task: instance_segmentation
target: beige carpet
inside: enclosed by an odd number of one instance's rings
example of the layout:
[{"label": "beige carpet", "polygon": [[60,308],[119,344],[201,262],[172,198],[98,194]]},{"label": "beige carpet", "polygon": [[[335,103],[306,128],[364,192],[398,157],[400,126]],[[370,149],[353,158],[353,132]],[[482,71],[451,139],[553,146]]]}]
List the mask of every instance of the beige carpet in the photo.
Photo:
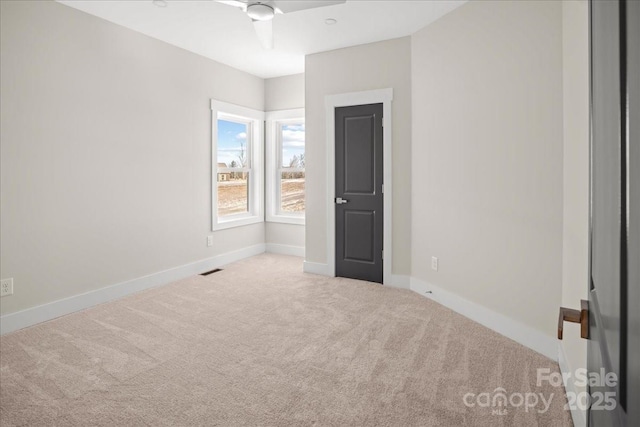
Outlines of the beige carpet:
[{"label": "beige carpet", "polygon": [[[562,388],[536,387],[536,368],[559,370],[556,363],[415,293],[360,281],[303,274],[301,258],[265,254],[227,266],[223,271],[207,276],[197,276],[0,337],[1,426],[145,426],[472,426],[558,426],[571,425]],[[542,393],[545,399],[552,398],[549,409],[542,414],[543,403],[527,410],[514,398],[514,406],[478,407],[476,397],[481,393],[493,393],[500,386],[511,396],[515,393]],[[507,409],[503,415],[491,414],[493,409]],[[476,404],[470,408],[462,400],[468,392],[467,401]]]}]

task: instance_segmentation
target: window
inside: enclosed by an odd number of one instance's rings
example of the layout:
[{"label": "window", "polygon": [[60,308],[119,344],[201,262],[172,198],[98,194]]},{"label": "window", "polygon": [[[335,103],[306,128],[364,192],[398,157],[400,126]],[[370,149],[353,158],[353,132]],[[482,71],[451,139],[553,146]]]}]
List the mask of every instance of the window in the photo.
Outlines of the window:
[{"label": "window", "polygon": [[213,229],[215,230],[250,224],[263,221],[263,169],[262,140],[264,113],[235,105],[211,100],[212,118],[213,187]]},{"label": "window", "polygon": [[298,109],[267,113],[267,206],[267,221],[299,224],[304,224],[305,202],[305,128],[304,109]]}]

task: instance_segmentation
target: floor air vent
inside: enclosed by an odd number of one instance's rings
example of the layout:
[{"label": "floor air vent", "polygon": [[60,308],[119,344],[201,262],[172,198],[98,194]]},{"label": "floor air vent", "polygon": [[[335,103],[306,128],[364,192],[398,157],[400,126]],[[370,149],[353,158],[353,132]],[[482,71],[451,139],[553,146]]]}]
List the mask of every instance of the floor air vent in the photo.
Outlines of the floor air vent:
[{"label": "floor air vent", "polygon": [[218,268],[210,271],[199,274],[202,276],[206,276],[223,270]]}]

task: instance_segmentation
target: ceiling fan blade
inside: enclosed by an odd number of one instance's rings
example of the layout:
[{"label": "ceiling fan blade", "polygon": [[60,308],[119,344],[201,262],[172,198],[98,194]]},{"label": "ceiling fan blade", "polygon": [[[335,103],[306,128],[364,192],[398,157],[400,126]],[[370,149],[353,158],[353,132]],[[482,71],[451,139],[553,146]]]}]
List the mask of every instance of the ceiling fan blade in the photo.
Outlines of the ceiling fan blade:
[{"label": "ceiling fan blade", "polygon": [[247,3],[237,0],[215,0],[216,2],[235,7],[239,8],[246,12],[247,7]]},{"label": "ceiling fan blade", "polygon": [[289,13],[309,9],[334,5],[346,3],[346,0],[278,0],[274,2],[276,6],[282,13]]},{"label": "ceiling fan blade", "polygon": [[273,20],[263,21],[259,21],[255,20],[257,21],[253,21],[254,28],[260,42],[265,49],[273,49]]}]

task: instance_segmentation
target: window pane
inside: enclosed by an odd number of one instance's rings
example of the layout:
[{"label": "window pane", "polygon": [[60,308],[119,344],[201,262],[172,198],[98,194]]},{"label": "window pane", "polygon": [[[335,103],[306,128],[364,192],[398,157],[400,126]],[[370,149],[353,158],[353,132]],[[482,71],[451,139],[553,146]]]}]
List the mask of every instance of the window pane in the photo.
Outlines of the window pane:
[{"label": "window pane", "polygon": [[218,212],[219,217],[249,212],[248,200],[249,180],[249,173],[243,172],[230,172],[228,173],[219,173],[217,185],[218,189],[218,202],[217,204]]},{"label": "window pane", "polygon": [[217,121],[217,157],[218,167],[225,167],[236,168],[250,167],[249,162],[249,148],[247,143],[248,139],[248,124],[219,119]]},{"label": "window pane", "polygon": [[304,212],[305,208],[305,172],[283,172],[281,174],[281,211],[287,213],[300,212]]},{"label": "window pane", "polygon": [[305,168],[305,127],[304,123],[293,123],[291,124],[283,124],[280,126],[281,138],[281,163],[280,167],[285,168],[291,167],[296,168]]}]

